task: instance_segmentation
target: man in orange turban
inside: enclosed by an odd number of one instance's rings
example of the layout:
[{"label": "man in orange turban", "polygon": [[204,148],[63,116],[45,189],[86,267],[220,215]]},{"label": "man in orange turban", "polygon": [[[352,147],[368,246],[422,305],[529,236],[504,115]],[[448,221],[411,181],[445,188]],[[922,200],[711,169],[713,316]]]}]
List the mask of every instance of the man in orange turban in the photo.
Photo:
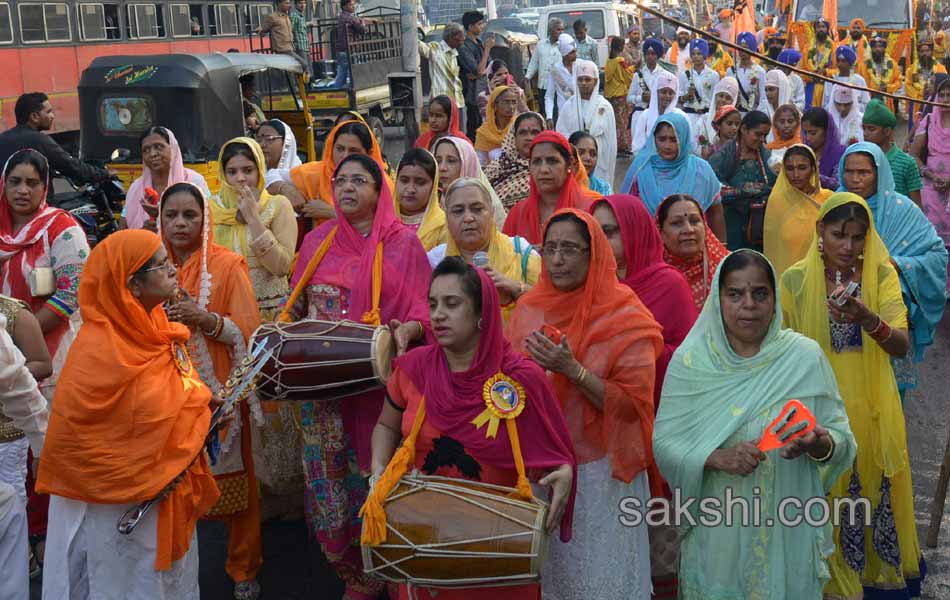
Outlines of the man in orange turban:
[{"label": "man in orange turban", "polygon": [[857,56],[856,65],[863,65],[866,58],[870,57],[871,48],[866,35],[867,28],[863,19],[859,18],[855,18],[849,23],[850,36],[841,42],[851,47],[855,52]]},{"label": "man in orange turban", "polygon": [[[204,445],[210,422],[211,392],[199,379],[184,345],[191,334],[186,326],[169,322],[161,304],[176,292],[176,273],[158,236],[142,229],[121,231],[106,238],[91,252],[80,281],[79,302],[83,325],[67,357],[56,391],[36,487],[38,492],[51,494],[43,595],[48,598],[153,598],[198,599],[198,562],[195,523],[218,500],[219,492],[209,468]],[[117,533],[117,522],[127,510],[157,496],[163,497],[128,536]]]}]

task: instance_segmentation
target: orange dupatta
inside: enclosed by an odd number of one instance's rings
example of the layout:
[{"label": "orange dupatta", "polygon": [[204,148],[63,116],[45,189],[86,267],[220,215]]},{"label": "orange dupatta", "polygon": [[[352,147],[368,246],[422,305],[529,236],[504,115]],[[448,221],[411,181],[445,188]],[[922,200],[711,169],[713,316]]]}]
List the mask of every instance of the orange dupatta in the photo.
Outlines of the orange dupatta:
[{"label": "orange dupatta", "polygon": [[[787,148],[793,145],[802,144],[801,131],[801,115],[796,106],[792,104],[783,104],[776,109],[773,119],[772,129],[773,141],[767,144],[766,147],[771,150]],[[794,134],[792,138],[784,139],[780,138],[777,126],[777,116],[784,108],[791,108],[798,119],[798,124],[794,129]]]},{"label": "orange dupatta", "polygon": [[79,289],[79,305],[84,322],[68,356],[57,387],[37,484],[37,491],[95,504],[133,504],[154,498],[180,474],[182,478],[158,506],[156,570],[167,570],[188,551],[196,522],[220,497],[203,448],[210,421],[210,390],[199,381],[183,347],[191,332],[183,325],[169,322],[161,305],[147,313],[126,285],[129,279],[162,246],[159,236],[145,230],[123,230],[109,236],[94,248],[84,268]]},{"label": "orange dupatta", "polygon": [[[355,121],[346,121],[336,126],[327,136],[324,146],[321,160],[304,164],[291,170],[290,174],[293,184],[304,196],[309,201],[319,200],[329,205],[333,206],[333,193],[331,180],[336,169],[336,163],[333,159],[333,149],[339,129]],[[367,126],[372,142],[372,146],[369,155],[381,165],[386,165],[378,141]],[[392,190],[396,188],[384,167],[384,177]],[[361,124],[366,125],[365,121],[360,120]]]},{"label": "orange dupatta", "polygon": [[616,263],[609,243],[598,223],[585,211],[574,209],[557,210],[555,215],[570,214],[584,222],[591,237],[590,265],[585,285],[575,290],[565,293],[555,288],[546,270],[542,270],[538,284],[520,298],[510,318],[506,335],[516,349],[523,350],[525,338],[545,324],[555,327],[565,334],[575,357],[589,372],[602,379],[605,385],[603,410],[596,408],[564,375],[554,374],[552,380],[571,432],[579,465],[609,457],[614,478],[628,483],[651,464],[654,403],[655,364],[663,350],[661,328],[634,292],[617,278]]}]

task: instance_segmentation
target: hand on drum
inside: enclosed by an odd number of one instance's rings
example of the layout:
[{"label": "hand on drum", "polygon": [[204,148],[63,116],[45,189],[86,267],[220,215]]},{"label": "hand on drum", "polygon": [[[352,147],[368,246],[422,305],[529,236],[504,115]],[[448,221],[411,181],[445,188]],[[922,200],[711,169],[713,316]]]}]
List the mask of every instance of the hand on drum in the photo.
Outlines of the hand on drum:
[{"label": "hand on drum", "polygon": [[573,470],[571,466],[565,463],[538,481],[540,485],[551,486],[552,493],[550,505],[545,525],[547,532],[552,532],[559,526],[564,514],[573,484]]},{"label": "hand on drum", "polygon": [[401,356],[407,352],[411,343],[415,341],[422,341],[424,338],[424,329],[421,323],[417,321],[412,321],[403,323],[398,320],[392,319],[389,324],[396,346],[396,355]]}]

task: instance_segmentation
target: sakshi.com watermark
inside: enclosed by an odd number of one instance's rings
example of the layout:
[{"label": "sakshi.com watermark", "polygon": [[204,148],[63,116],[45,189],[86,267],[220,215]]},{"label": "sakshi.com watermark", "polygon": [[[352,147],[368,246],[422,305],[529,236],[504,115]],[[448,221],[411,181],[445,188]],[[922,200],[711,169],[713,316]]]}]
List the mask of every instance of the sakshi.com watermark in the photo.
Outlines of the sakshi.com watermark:
[{"label": "sakshi.com watermark", "polygon": [[619,504],[619,521],[626,527],[636,527],[645,523],[650,526],[703,527],[772,527],[776,526],[789,527],[807,526],[821,527],[827,524],[870,527],[873,513],[870,501],[863,497],[856,498],[842,497],[831,500],[824,496],[804,498],[790,496],[782,498],[764,513],[760,487],[755,487],[751,496],[734,494],[732,488],[726,487],[724,497],[683,498],[680,489],[675,489],[672,499],[657,497],[644,502],[640,497],[624,497]]}]

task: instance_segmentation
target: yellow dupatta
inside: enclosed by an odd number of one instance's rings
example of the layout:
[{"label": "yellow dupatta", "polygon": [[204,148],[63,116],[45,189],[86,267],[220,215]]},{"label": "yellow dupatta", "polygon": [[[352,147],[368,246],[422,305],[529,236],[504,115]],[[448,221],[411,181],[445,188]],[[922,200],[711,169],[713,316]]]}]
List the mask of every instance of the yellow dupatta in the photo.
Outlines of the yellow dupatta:
[{"label": "yellow dupatta", "polygon": [[792,185],[785,174],[783,165],[767,203],[764,225],[764,253],[774,266],[777,276],[781,277],[783,272],[805,256],[815,231],[815,224],[821,207],[833,191],[820,188],[818,164],[814,153],[810,147],[802,144],[797,144],[791,148],[801,147],[807,151],[814,167],[810,183],[816,191],[811,195],[805,194]]},{"label": "yellow dupatta", "polygon": [[[439,180],[438,168],[436,169],[430,196],[421,225],[417,231],[417,235],[427,253],[433,248],[448,241],[450,236],[447,229],[445,212],[439,203],[439,194],[438,190]],[[403,222],[403,216],[401,212],[398,185],[393,187],[395,208],[397,217]],[[397,185],[399,168],[397,166]],[[421,150],[432,156],[427,150]]]},{"label": "yellow dupatta", "polygon": [[[910,466],[906,448],[905,421],[890,357],[866,332],[862,331],[861,359],[870,397],[862,399],[862,409],[867,411],[876,429],[869,436],[871,447],[862,446],[861,451],[871,455],[887,477],[891,477]],[[832,354],[824,260],[817,246],[817,235],[814,235],[805,258],[788,269],[781,278],[781,298],[785,326],[817,341],[827,356]],[[890,256],[876,230],[870,208],[860,196],[847,192],[839,192],[831,195],[821,208],[815,221],[820,220],[833,209],[848,203],[859,204],[867,213],[870,221],[863,253],[860,300],[874,313],[880,314],[884,302],[880,295],[882,284],[890,278],[895,289],[900,289],[897,272],[890,263]],[[906,322],[891,324],[896,328],[906,328]]]},{"label": "yellow dupatta", "polygon": [[495,105],[498,98],[506,91],[510,89],[508,86],[498,86],[491,93],[486,110],[486,118],[482,125],[476,130],[476,138],[474,146],[476,150],[484,152],[489,152],[500,148],[508,131],[514,122],[514,116],[504,128],[498,128],[496,124],[495,111]]},{"label": "yellow dupatta", "polygon": [[[246,224],[237,220],[240,191],[227,183],[224,164],[222,158],[227,147],[233,144],[240,143],[247,145],[253,153],[259,172],[258,182],[256,187],[260,192],[259,209],[262,214],[275,196],[268,193],[265,188],[266,161],[262,150],[255,140],[245,137],[239,137],[226,142],[222,147],[218,157],[218,177],[221,185],[220,192],[210,198],[210,203],[215,241],[231,250],[239,246],[242,256],[250,256],[247,240]],[[235,239],[239,245],[235,247]]]}]

